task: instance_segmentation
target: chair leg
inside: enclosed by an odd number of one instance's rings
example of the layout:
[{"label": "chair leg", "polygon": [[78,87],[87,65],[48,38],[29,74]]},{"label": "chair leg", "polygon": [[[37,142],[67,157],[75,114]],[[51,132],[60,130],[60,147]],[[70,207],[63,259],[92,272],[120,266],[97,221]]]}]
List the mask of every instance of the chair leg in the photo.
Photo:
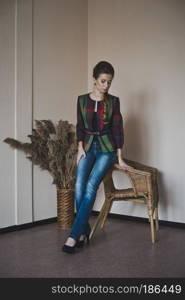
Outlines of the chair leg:
[{"label": "chair leg", "polygon": [[156,206],[155,209],[155,221],[156,231],[160,230],[159,229],[159,225],[158,216],[158,206]]},{"label": "chair leg", "polygon": [[104,227],[107,217],[108,214],[111,208],[112,202],[111,200],[107,200],[106,203],[105,209],[102,222],[100,226],[102,229]]},{"label": "chair leg", "polygon": [[105,211],[106,205],[106,201],[105,201],[99,214],[96,221],[95,222],[91,230],[89,237],[89,239],[91,239],[95,232],[98,226],[101,221],[101,220],[103,217]]},{"label": "chair leg", "polygon": [[154,224],[154,220],[152,214],[150,217],[150,223],[151,231],[151,235],[152,243],[155,243],[156,237]]},{"label": "chair leg", "polygon": [[148,212],[150,225],[151,235],[152,243],[155,243],[156,237],[156,232],[154,224],[153,211],[149,206],[148,208]]}]

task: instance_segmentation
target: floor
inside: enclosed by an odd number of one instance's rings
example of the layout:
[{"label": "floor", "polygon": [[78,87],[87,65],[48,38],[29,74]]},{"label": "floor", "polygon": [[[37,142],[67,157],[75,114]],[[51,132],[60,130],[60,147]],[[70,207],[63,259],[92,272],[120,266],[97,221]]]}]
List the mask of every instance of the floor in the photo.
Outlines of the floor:
[{"label": "floor", "polygon": [[[143,222],[117,219],[109,217],[104,229],[98,229],[88,245],[71,255],[61,251],[61,247],[65,241],[68,231],[57,228],[57,223],[35,226],[31,228],[1,234],[0,261],[0,278],[27,277],[36,277],[89,278],[101,278],[105,277],[116,278],[120,277],[125,278],[156,277],[185,277],[185,230],[182,228],[169,227],[160,225],[158,240],[155,244],[151,244],[149,224]],[[91,225],[94,223],[96,216],[91,216],[90,221]]]}]

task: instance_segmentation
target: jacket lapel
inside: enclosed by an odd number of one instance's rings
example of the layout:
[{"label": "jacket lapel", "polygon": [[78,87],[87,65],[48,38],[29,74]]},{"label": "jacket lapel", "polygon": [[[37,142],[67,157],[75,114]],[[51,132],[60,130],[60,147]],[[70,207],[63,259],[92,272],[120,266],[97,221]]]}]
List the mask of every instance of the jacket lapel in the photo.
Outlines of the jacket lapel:
[{"label": "jacket lapel", "polygon": [[[86,129],[90,129],[92,124],[93,112],[94,112],[93,109],[94,108],[88,107],[88,94],[85,94],[85,96],[80,97],[80,105],[83,118],[85,127]],[[101,130],[103,130],[106,125],[110,122],[112,115],[112,102],[113,100],[111,96],[109,95],[108,94],[109,99],[108,104],[108,110],[106,119],[104,122],[102,121],[103,113],[103,105],[100,111],[100,114],[98,114],[98,118]]]}]

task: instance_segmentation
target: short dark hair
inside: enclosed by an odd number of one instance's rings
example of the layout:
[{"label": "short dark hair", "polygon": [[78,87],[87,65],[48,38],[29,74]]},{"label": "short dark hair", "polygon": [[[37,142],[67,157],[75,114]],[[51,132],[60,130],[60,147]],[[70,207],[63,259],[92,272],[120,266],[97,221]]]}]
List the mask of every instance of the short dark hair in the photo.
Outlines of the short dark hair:
[{"label": "short dark hair", "polygon": [[113,67],[109,62],[105,61],[101,61],[97,63],[93,69],[93,76],[96,80],[99,76],[99,75],[103,73],[110,74],[111,74],[113,79],[114,75],[114,69]]}]

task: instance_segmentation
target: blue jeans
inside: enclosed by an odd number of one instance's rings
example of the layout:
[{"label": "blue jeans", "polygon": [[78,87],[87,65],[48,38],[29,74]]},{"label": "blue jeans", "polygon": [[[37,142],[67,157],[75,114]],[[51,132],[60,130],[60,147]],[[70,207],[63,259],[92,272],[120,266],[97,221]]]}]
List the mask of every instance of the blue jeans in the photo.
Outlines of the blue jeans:
[{"label": "blue jeans", "polygon": [[77,240],[82,234],[89,234],[91,229],[88,220],[95,201],[98,188],[104,176],[112,164],[116,159],[117,151],[109,152],[106,153],[102,152],[101,148],[98,141],[93,141],[90,148],[86,153],[86,157],[81,156],[81,157],[76,168],[76,180],[74,192],[74,199],[76,207],[76,217],[73,224],[72,228],[68,236],[73,238]]}]

